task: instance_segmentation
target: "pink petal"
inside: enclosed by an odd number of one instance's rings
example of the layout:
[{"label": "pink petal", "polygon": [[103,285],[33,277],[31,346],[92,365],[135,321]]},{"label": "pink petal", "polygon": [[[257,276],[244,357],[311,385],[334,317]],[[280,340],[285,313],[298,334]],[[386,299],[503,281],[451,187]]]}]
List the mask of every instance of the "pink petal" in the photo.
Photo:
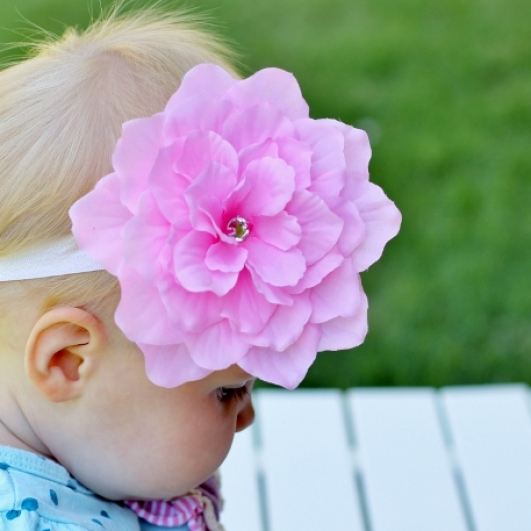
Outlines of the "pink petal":
[{"label": "pink petal", "polygon": [[278,156],[284,160],[295,170],[295,180],[297,189],[305,189],[309,187],[311,183],[311,178],[310,171],[311,167],[312,151],[308,145],[293,138],[284,138],[279,141],[278,148]]},{"label": "pink petal", "polygon": [[298,244],[301,238],[301,228],[296,217],[292,216],[283,211],[275,216],[262,216],[254,218],[252,227],[253,235],[261,240],[282,250],[288,250]]},{"label": "pink petal", "polygon": [[178,242],[174,248],[173,256],[174,264],[174,272],[176,277],[184,288],[192,292],[201,292],[210,291],[219,296],[224,295],[233,288],[237,280],[237,273],[226,273],[219,271],[213,271],[208,268],[205,263],[207,253],[211,245],[216,244],[216,239],[209,234],[197,231],[194,231],[189,233]]},{"label": "pink petal", "polygon": [[332,350],[331,351],[348,349],[353,348],[362,344],[366,336],[368,328],[367,321],[367,314],[368,304],[366,296],[362,292],[362,296],[357,314],[352,317],[338,317],[321,325],[322,337],[318,347],[318,351]]},{"label": "pink petal", "polygon": [[164,114],[160,113],[148,118],[142,118],[129,121],[123,124],[121,138],[118,140],[112,161],[116,172],[120,177],[121,185],[121,200],[132,212],[136,213],[138,199],[147,186],[148,178],[159,151],[163,144],[162,139],[162,131],[164,120]]},{"label": "pink petal", "polygon": [[189,98],[175,105],[171,110],[167,112],[163,132],[166,143],[170,143],[181,138],[185,138],[193,131],[202,131],[206,132],[211,131],[220,135],[224,124],[230,114],[234,111],[233,106],[230,102],[226,101],[212,100],[208,95],[202,94],[198,94],[197,96]]},{"label": "pink petal", "polygon": [[308,289],[317,285],[331,272],[341,265],[346,258],[336,250],[333,250],[325,255],[322,259],[308,267],[304,276],[299,282],[296,287],[289,290],[291,294],[299,294]]},{"label": "pink petal", "polygon": [[[334,152],[332,147],[328,141],[324,140],[316,146],[312,160],[312,183],[309,189],[317,193],[324,198],[328,196],[336,197],[341,191],[345,184],[345,167],[342,153]],[[322,155],[322,159],[317,159],[318,155]]]},{"label": "pink petal", "polygon": [[194,361],[201,367],[212,370],[223,370],[236,363],[245,355],[249,347],[248,344],[241,340],[237,332],[234,332],[227,321],[224,320],[206,329],[199,334],[186,334],[185,341]]},{"label": "pink petal", "polygon": [[[72,231],[78,244],[88,255],[101,264],[112,274],[116,275],[123,257],[123,245],[121,237],[123,226],[132,216],[130,211],[120,203],[120,180],[117,174],[113,173],[101,179],[97,184],[95,189],[77,201],[71,208],[69,213],[73,224]],[[94,216],[95,211],[98,215]]]},{"label": "pink petal", "polygon": [[222,316],[228,318],[238,330],[241,334],[253,334],[261,332],[269,321],[275,310],[275,305],[268,302],[256,289],[248,272],[245,269],[240,276],[236,285],[224,298]]},{"label": "pink petal", "polygon": [[371,149],[367,133],[361,129],[357,129],[336,120],[324,119],[323,122],[335,128],[340,131],[344,138],[344,153],[347,169],[347,173],[350,178],[357,178],[367,180],[369,179],[368,167],[371,156]]},{"label": "pink petal", "polygon": [[303,98],[297,81],[292,74],[276,68],[268,68],[259,71],[247,79],[240,81],[228,90],[225,97],[241,108],[245,108],[266,102],[277,108],[291,120],[296,120],[309,117],[308,105]]},{"label": "pink petal", "polygon": [[339,200],[337,204],[333,207],[333,211],[344,221],[344,226],[340,237],[337,243],[338,250],[345,256],[350,256],[354,250],[362,241],[366,234],[365,225],[355,204],[350,201]]},{"label": "pink petal", "polygon": [[304,255],[306,262],[310,265],[318,261],[335,246],[341,234],[343,227],[343,220],[331,211],[323,200],[316,195],[306,190],[300,190],[295,193],[292,200],[287,207],[287,212],[296,217],[302,229],[302,235],[301,240],[298,246]]},{"label": "pink petal", "polygon": [[250,146],[244,148],[238,153],[239,161],[239,174],[241,175],[248,165],[255,160],[261,159],[265,157],[278,158],[278,147],[277,143],[270,139],[266,139],[265,141],[259,144],[253,144]]},{"label": "pink petal", "polygon": [[208,167],[210,163],[215,162],[226,167],[232,174],[236,175],[238,171],[238,156],[233,147],[220,136],[211,131],[192,131],[186,138],[182,151],[175,167],[177,172],[187,176],[190,181],[194,180]]},{"label": "pink petal", "polygon": [[170,323],[183,332],[199,332],[220,321],[220,314],[222,309],[223,299],[210,292],[198,293],[191,293],[183,288],[169,275],[159,283],[159,290],[161,295],[161,299],[166,309]]},{"label": "pink petal", "polygon": [[388,199],[381,188],[367,181],[356,180],[351,186],[357,198],[355,202],[365,226],[366,234],[364,240],[355,250],[353,254],[354,265],[358,271],[363,271],[380,258],[386,243],[398,233],[401,222],[401,214],[392,201]]},{"label": "pink petal", "polygon": [[303,379],[308,369],[315,359],[320,336],[320,331],[316,325],[307,325],[298,341],[282,352],[277,352],[273,350],[257,347],[252,347],[244,358],[239,361],[238,365],[248,373],[265,381],[291,389],[295,388]]},{"label": "pink petal", "polygon": [[239,245],[233,245],[223,242],[217,242],[209,247],[205,259],[205,263],[208,268],[213,271],[219,271],[227,273],[239,273],[244,266],[249,252],[243,247]]},{"label": "pink petal", "polygon": [[119,327],[130,340],[139,343],[167,345],[182,341],[181,335],[169,322],[167,311],[162,302],[157,287],[146,280],[133,270],[124,266],[119,273],[121,292],[121,298],[115,314],[115,321]]},{"label": "pink petal", "polygon": [[290,306],[294,305],[294,299],[287,291],[285,288],[276,287],[266,283],[251,267],[246,267],[250,274],[254,285],[257,291],[263,295],[268,302],[275,304]]},{"label": "pink petal", "polygon": [[361,282],[359,276],[350,260],[345,260],[342,265],[332,272],[319,284],[311,290],[310,298],[312,307],[311,323],[321,323],[329,321],[337,317],[351,317],[355,315],[359,308],[363,291],[361,286]]},{"label": "pink petal", "polygon": [[174,108],[190,98],[194,98],[199,95],[212,100],[216,100],[222,98],[231,87],[238,83],[228,72],[218,65],[205,63],[206,64],[200,64],[192,68],[185,74],[177,91],[170,99],[166,106],[166,110],[171,112]]},{"label": "pink petal", "polygon": [[149,192],[145,192],[139,201],[138,214],[124,225],[123,232],[124,260],[134,269],[147,280],[152,282],[162,273],[162,265],[159,258],[167,244],[168,236],[171,228],[168,222],[160,212],[153,198]]},{"label": "pink petal", "polygon": [[156,199],[158,205],[165,218],[173,224],[177,224],[182,228],[189,227],[188,216],[188,206],[184,198],[184,194],[190,183],[185,177],[177,173],[174,169],[175,156],[180,156],[183,146],[174,144],[161,149],[152,169],[149,179],[149,188]]},{"label": "pink petal", "polygon": [[232,214],[242,216],[250,221],[256,216],[273,216],[282,211],[290,200],[295,189],[294,170],[282,160],[268,157],[251,162],[247,167],[240,184],[230,196],[226,204],[226,210]]},{"label": "pink petal", "polygon": [[346,168],[344,150],[344,138],[341,132],[324,120],[303,120],[296,123],[298,136],[312,148],[312,162],[311,171],[312,183],[310,189],[322,197],[330,196],[335,197],[340,193],[345,184],[345,172]]},{"label": "pink petal", "polygon": [[283,251],[254,237],[250,237],[245,243],[246,247],[249,252],[247,263],[261,278],[265,282],[277,287],[286,286],[295,286],[305,273],[306,269],[306,263],[303,255],[299,249],[295,248],[285,251]]},{"label": "pink petal", "polygon": [[190,212],[190,220],[192,225],[196,230],[207,231],[214,235],[217,234],[217,227],[220,227],[223,214],[223,202],[236,185],[236,176],[225,166],[214,162],[194,181],[186,191],[185,196]]},{"label": "pink petal", "polygon": [[324,119],[319,119],[315,120],[310,118],[298,120],[295,124],[296,137],[301,141],[307,144],[313,150],[317,144],[323,141],[323,139],[328,139],[337,149],[337,146],[344,146],[344,135],[342,131],[338,130],[334,120]]},{"label": "pink petal", "polygon": [[303,332],[304,328],[309,322],[312,311],[309,292],[294,298],[294,303],[292,307],[284,306],[277,306],[266,327],[258,333],[246,335],[246,341],[255,346],[270,348],[276,351],[283,351],[296,342]]},{"label": "pink petal", "polygon": [[166,116],[166,120],[164,126],[164,135],[166,144],[185,137],[193,131],[211,131],[220,135],[227,119],[234,110],[233,106],[230,102],[226,101],[213,100],[206,95],[201,94],[196,97],[189,98],[173,108]]},{"label": "pink petal", "polygon": [[199,380],[204,378],[213,372],[200,367],[192,359],[185,345],[181,344],[165,346],[158,346],[143,344],[138,344],[145,357],[145,365],[147,376],[154,384],[162,387],[171,388],[176,387],[186,382]]},{"label": "pink petal", "polygon": [[342,141],[340,143],[339,137],[333,138],[328,137],[323,139],[314,146],[311,171],[312,185],[308,188],[324,198],[328,196],[336,197],[344,187],[345,183],[345,165]]},{"label": "pink petal", "polygon": [[280,112],[276,108],[264,103],[246,109],[234,111],[224,123],[222,129],[222,135],[238,152],[245,148],[254,144],[261,144],[270,139],[275,140],[280,138],[293,136],[294,130],[292,123]]}]

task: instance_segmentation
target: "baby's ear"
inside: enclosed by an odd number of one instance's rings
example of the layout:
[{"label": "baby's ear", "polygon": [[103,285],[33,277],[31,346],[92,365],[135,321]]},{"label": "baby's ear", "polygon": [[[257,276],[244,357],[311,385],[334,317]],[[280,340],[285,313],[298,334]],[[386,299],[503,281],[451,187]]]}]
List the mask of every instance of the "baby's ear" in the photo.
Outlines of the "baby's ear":
[{"label": "baby's ear", "polygon": [[82,394],[87,382],[97,367],[103,350],[107,342],[107,336],[104,326],[94,315],[80,308],[66,307],[58,307],[47,312],[35,323],[28,340],[25,356],[26,373],[33,384],[44,396],[53,402],[62,402],[77,398]]}]

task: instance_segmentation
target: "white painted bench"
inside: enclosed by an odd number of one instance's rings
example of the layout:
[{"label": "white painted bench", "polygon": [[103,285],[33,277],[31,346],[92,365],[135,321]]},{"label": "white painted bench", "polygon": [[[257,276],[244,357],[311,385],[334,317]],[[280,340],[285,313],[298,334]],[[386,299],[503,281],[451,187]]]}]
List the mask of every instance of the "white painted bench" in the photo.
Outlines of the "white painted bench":
[{"label": "white painted bench", "polygon": [[222,521],[229,531],[531,531],[531,435],[530,392],[524,385],[490,385],[446,388],[439,391],[427,388],[354,389],[345,393],[335,390],[260,390],[255,392],[256,422],[252,428],[236,435],[233,448],[221,470],[225,503]]}]

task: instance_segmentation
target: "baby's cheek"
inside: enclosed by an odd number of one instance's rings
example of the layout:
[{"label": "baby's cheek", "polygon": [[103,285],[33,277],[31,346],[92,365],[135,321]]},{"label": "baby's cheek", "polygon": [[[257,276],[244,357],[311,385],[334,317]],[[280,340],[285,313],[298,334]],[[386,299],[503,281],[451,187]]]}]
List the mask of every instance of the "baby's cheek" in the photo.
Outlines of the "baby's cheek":
[{"label": "baby's cheek", "polygon": [[209,477],[212,473],[216,471],[225,459],[230,449],[232,442],[234,433],[233,429],[227,429],[223,430],[219,430],[207,437],[202,438],[201,440],[197,439],[194,445],[191,446],[189,455],[190,463],[195,462],[195,470],[201,471],[200,483]]},{"label": "baby's cheek", "polygon": [[201,472],[196,477],[196,486],[201,483],[213,474],[222,464],[230,450],[234,435],[234,428],[231,424],[224,429],[220,429],[210,436],[204,439],[195,447],[196,456],[196,470]]},{"label": "baby's cheek", "polygon": [[[190,430],[186,430],[186,437],[182,431],[179,438],[168,436],[162,444],[158,445],[158,449],[149,455],[150,469],[149,478],[144,478],[144,487],[150,485],[149,495],[143,494],[143,498],[169,498],[182,495],[196,487],[207,479],[218,469],[228,453],[231,445],[233,434],[233,430],[230,426],[225,429],[207,430],[197,430],[194,435]],[[145,473],[147,468],[143,467]]]}]

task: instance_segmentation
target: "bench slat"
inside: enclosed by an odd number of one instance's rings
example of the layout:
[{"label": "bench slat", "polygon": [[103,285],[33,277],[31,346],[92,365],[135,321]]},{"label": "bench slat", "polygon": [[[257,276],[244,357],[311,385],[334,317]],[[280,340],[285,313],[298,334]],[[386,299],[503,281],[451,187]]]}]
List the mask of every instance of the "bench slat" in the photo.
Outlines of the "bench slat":
[{"label": "bench slat", "polygon": [[278,390],[262,390],[257,397],[257,416],[262,445],[262,461],[264,472],[269,531],[321,531],[331,529],[344,529],[348,531],[364,531],[348,444],[341,393],[334,390],[322,390],[289,392]]},{"label": "bench slat", "polygon": [[[299,390],[294,392],[263,390],[256,392],[257,421],[254,427],[236,436],[233,448],[222,468],[223,492],[227,502],[221,519],[228,531],[322,531],[327,528],[351,531],[529,531],[531,527],[531,431],[530,396],[527,386],[507,385],[446,388],[439,392],[429,389],[391,389],[351,390],[346,395],[336,390]],[[364,501],[364,513],[369,524],[364,529],[360,500]],[[346,431],[354,431],[350,442]]]},{"label": "bench slat", "polygon": [[221,468],[222,493],[225,501],[221,517],[221,521],[228,531],[233,531],[243,530],[248,531],[264,531],[261,509],[257,470],[257,457],[253,437],[253,429],[251,428],[236,434],[230,453]]},{"label": "bench slat", "polygon": [[477,531],[527,531],[531,529],[531,419],[529,409],[529,395],[526,386],[483,386],[447,388],[443,392],[443,399],[456,452],[461,468]]},{"label": "bench slat", "polygon": [[431,389],[368,389],[349,391],[348,396],[358,451],[358,458],[362,473],[372,531],[464,531],[468,528],[439,422],[434,393]]}]

